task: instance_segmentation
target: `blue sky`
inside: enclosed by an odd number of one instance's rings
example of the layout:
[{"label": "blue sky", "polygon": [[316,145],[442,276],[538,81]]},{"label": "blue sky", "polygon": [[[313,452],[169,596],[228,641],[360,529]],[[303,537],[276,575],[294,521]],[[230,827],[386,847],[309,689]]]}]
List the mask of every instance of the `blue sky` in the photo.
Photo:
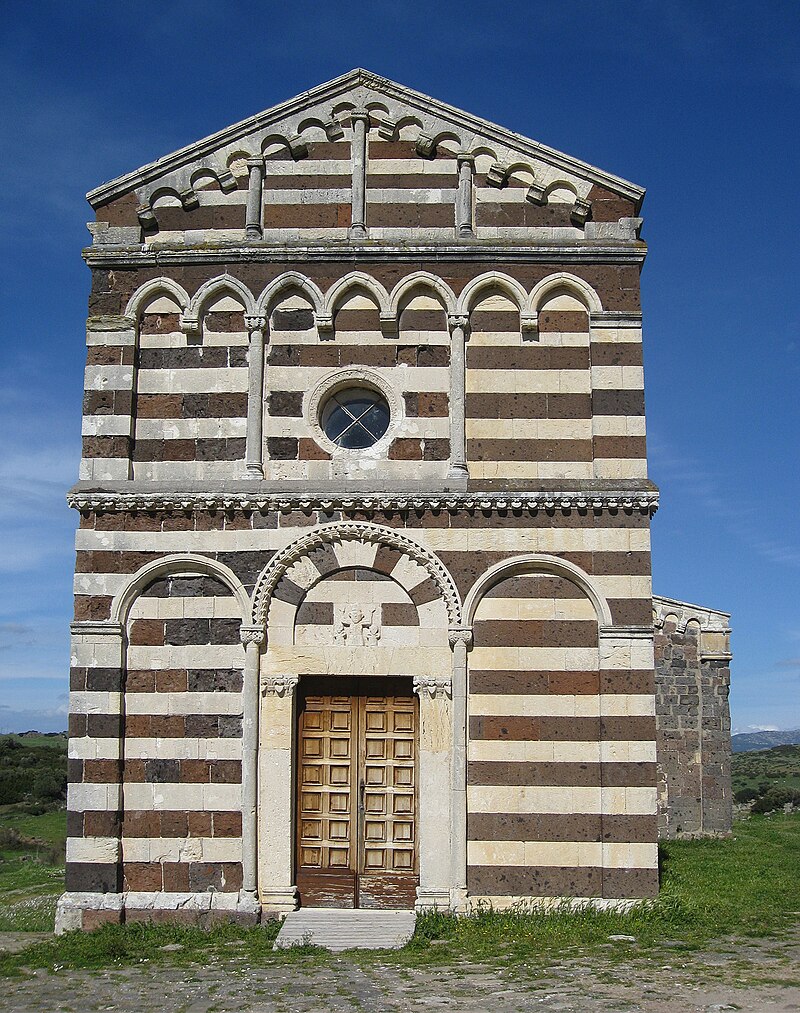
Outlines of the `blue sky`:
[{"label": "blue sky", "polygon": [[643,277],[649,452],[652,478],[662,487],[662,505],[653,525],[655,591],[733,612],[733,727],[800,727],[800,475],[797,434],[800,421],[800,268],[797,238],[800,19],[796,3],[629,2],[625,0],[370,2],[138,2],[129,4],[5,1],[0,36],[0,140],[3,152],[0,337],[0,730],[65,727],[74,522],[63,495],[77,476],[88,271],[80,258],[90,213],[83,194],[94,186],[360,65],[647,186],[644,236],[651,247]]}]

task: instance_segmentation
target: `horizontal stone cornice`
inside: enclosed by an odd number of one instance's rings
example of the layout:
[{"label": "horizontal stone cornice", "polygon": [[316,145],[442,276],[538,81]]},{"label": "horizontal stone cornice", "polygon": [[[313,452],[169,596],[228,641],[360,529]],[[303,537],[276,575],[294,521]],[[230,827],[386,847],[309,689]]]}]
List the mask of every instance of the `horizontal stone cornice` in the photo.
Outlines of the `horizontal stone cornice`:
[{"label": "horizontal stone cornice", "polygon": [[455,262],[470,262],[490,260],[494,263],[522,262],[562,264],[583,263],[642,264],[648,250],[643,242],[610,244],[596,243],[516,245],[512,243],[486,243],[476,240],[468,243],[451,244],[382,244],[377,242],[307,245],[271,245],[260,243],[253,245],[224,244],[194,248],[176,247],[154,249],[150,247],[89,247],[83,250],[83,258],[90,267],[110,267],[188,266],[200,264],[277,263],[290,264],[317,262],[373,263],[388,262],[415,262],[429,260]]},{"label": "horizontal stone cornice", "polygon": [[267,512],[311,511],[315,510],[364,513],[389,511],[444,510],[448,511],[557,514],[618,512],[654,515],[659,505],[658,489],[651,483],[632,485],[587,481],[546,488],[501,491],[481,489],[460,491],[445,489],[347,490],[333,491],[305,489],[294,491],[270,488],[270,483],[231,484],[218,489],[202,488],[105,487],[97,488],[80,483],[68,492],[67,501],[71,507],[82,512],[222,512],[236,510]]}]

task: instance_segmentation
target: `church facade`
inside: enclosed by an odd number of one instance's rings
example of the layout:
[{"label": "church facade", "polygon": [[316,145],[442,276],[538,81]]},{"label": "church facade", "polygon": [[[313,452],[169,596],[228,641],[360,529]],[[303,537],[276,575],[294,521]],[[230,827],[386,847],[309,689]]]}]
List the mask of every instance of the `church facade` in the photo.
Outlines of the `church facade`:
[{"label": "church facade", "polygon": [[[686,615],[657,611],[662,691],[657,702],[649,533],[659,494],[647,477],[639,276],[647,248],[640,238],[642,189],[597,168],[365,71],[357,70],[91,191],[90,297],[81,476],[68,501],[80,513],[72,636],[67,890],[58,906],[60,930],[135,919],[255,920],[307,906],[452,909],[566,897],[618,904],[658,893],[659,799],[663,833],[692,831],[695,812],[667,825],[668,792],[658,766],[657,713],[672,714],[673,798],[680,796],[686,732],[675,693],[685,695]],[[726,632],[702,664],[711,666],[723,752],[727,703]],[[705,826],[724,820],[725,791]]]}]

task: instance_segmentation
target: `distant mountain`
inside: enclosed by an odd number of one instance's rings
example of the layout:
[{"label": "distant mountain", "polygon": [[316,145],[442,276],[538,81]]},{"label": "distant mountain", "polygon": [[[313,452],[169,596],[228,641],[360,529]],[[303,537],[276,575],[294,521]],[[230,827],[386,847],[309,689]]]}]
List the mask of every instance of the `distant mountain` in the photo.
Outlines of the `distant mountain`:
[{"label": "distant mountain", "polygon": [[747,752],[772,748],[782,745],[800,744],[800,728],[791,730],[768,730],[749,733],[741,733],[733,735],[731,739],[733,753]]}]

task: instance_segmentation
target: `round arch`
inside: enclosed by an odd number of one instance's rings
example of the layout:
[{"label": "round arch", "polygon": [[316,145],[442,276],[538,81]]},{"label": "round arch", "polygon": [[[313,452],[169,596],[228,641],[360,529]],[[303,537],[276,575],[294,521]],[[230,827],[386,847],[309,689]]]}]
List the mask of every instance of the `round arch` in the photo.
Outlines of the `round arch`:
[{"label": "round arch", "polygon": [[518,281],[500,272],[487,272],[473,279],[465,287],[458,299],[456,311],[459,314],[469,314],[479,295],[487,289],[498,289],[508,296],[516,305],[521,313],[525,312],[528,298],[527,292]]},{"label": "round arch", "polygon": [[539,307],[548,294],[556,289],[562,288],[567,290],[582,302],[590,313],[599,313],[603,311],[602,303],[596,291],[587,282],[575,275],[565,272],[559,272],[543,279],[535,285],[528,297],[528,312],[537,312]]},{"label": "round arch", "polygon": [[338,306],[348,291],[360,288],[369,292],[375,299],[381,314],[389,314],[389,297],[383,285],[374,278],[363,272],[352,272],[337,280],[326,293],[324,299],[324,315],[333,316]]},{"label": "round arch", "polygon": [[225,274],[209,280],[202,285],[191,299],[187,316],[198,318],[203,307],[211,298],[217,295],[227,294],[235,296],[242,302],[245,314],[255,314],[255,301],[251,292],[243,283],[231,275]]},{"label": "round arch", "polygon": [[432,291],[439,296],[443,303],[443,308],[447,314],[455,313],[456,299],[451,288],[441,279],[426,271],[417,271],[400,280],[393,289],[390,298],[390,312],[394,317],[399,317],[401,302],[405,296],[416,291],[423,292],[427,289]]},{"label": "round arch", "polygon": [[565,578],[580,588],[592,602],[600,626],[612,626],[612,618],[610,608],[606,599],[597,589],[588,574],[570,561],[547,554],[532,553],[518,556],[500,562],[492,566],[477,580],[468,593],[464,603],[464,617],[466,625],[471,626],[478,606],[485,594],[498,583],[504,579],[526,573],[544,573]]},{"label": "round arch", "polygon": [[144,307],[154,298],[160,295],[167,295],[174,299],[183,312],[190,302],[188,294],[183,287],[169,277],[160,277],[146,282],[135,291],[129,300],[124,314],[137,320]]},{"label": "round arch", "polygon": [[447,609],[449,625],[457,627],[461,622],[461,601],[453,579],[438,557],[415,541],[398,531],[375,524],[354,521],[327,524],[300,537],[278,552],[268,563],[257,579],[254,590],[252,611],[253,621],[256,625],[266,624],[272,594],[283,576],[294,564],[316,548],[338,542],[357,540],[378,545],[385,545],[406,554],[425,569],[438,588]]},{"label": "round arch", "polygon": [[314,282],[306,276],[294,271],[290,271],[281,275],[268,284],[259,296],[256,304],[258,313],[266,315],[270,310],[273,303],[283,292],[294,289],[300,291],[308,298],[317,314],[321,313],[324,300],[322,292]]},{"label": "round arch", "polygon": [[251,603],[245,587],[231,569],[224,564],[208,557],[189,553],[165,556],[146,564],[133,574],[112,601],[110,619],[112,623],[125,624],[134,601],[158,577],[182,574],[187,575],[204,575],[214,577],[226,586],[236,599],[240,609],[243,624],[249,624],[251,615]]}]

